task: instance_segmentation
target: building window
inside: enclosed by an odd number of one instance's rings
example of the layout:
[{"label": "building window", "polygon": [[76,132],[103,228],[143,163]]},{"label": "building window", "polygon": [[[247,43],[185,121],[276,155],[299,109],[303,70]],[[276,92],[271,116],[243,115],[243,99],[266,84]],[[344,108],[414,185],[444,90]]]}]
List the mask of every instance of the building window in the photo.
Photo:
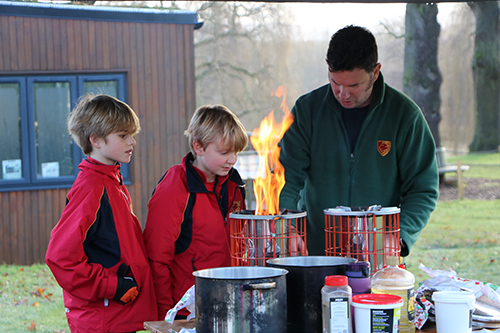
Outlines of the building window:
[{"label": "building window", "polygon": [[[126,101],[125,93],[126,89],[125,74],[109,74],[111,75],[35,76],[22,76],[0,77],[0,140],[2,147],[0,154],[1,171],[0,176],[0,191],[44,189],[70,187],[74,181],[78,172],[78,165],[84,156],[79,147],[72,140],[67,131],[67,116],[75,105],[79,97],[85,93],[105,93]],[[122,170],[125,180],[129,180],[129,170],[128,165],[122,165]]]}]

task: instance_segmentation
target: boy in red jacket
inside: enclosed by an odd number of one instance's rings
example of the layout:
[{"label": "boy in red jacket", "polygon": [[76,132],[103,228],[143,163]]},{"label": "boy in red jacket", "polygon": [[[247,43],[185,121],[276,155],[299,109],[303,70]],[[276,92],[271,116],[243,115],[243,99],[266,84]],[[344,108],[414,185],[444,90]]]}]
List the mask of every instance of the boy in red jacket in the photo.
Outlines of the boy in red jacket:
[{"label": "boy in red jacket", "polygon": [[[229,226],[227,219],[229,213],[239,211],[245,208],[245,195],[244,182],[237,171],[233,166],[236,162],[238,152],[244,150],[248,142],[246,130],[236,116],[223,105],[203,106],[196,111],[185,133],[188,137],[191,151],[183,158],[182,163],[171,167],[161,178],[149,202],[149,209],[144,237],[153,274],[158,306],[158,320],[163,320],[168,310],[174,306],[195,282],[193,272],[197,270],[231,265],[230,259]],[[184,308],[177,315],[184,316],[190,314]]]},{"label": "boy in red jacket", "polygon": [[133,137],[140,129],[139,119],[129,106],[116,98],[107,95],[87,96],[82,97],[69,117],[68,131],[87,156],[79,166],[80,171],[67,197],[67,203],[60,220],[52,232],[45,260],[63,291],[66,314],[71,332],[129,332],[143,329],[143,321],[156,320],[156,303],[153,283],[140,224],[132,209],[131,199],[120,174],[120,163],[129,163],[136,142]]}]

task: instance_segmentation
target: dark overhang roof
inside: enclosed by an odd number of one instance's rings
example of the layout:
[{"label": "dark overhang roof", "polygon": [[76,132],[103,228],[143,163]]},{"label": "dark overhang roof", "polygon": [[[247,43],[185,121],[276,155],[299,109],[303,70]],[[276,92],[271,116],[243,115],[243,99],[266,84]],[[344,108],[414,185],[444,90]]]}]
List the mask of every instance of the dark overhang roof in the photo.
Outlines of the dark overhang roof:
[{"label": "dark overhang roof", "polygon": [[77,5],[32,2],[0,1],[0,15],[19,16],[42,17],[65,19],[78,19],[91,20],[114,21],[157,23],[184,24],[192,24],[197,29],[201,28],[204,22],[199,22],[197,13],[185,10],[172,10],[166,9],[125,7]]},{"label": "dark overhang roof", "polygon": [[[423,4],[430,3],[453,2],[472,2],[495,1],[493,0],[432,0],[434,1],[426,0],[274,0],[270,1],[258,0],[229,0],[229,2],[236,2],[234,1],[243,2],[266,2],[289,3],[295,3],[299,2],[308,3],[379,3],[383,4],[392,3],[419,3]],[[219,2],[223,1],[226,2],[226,0],[210,0],[212,1]]]}]

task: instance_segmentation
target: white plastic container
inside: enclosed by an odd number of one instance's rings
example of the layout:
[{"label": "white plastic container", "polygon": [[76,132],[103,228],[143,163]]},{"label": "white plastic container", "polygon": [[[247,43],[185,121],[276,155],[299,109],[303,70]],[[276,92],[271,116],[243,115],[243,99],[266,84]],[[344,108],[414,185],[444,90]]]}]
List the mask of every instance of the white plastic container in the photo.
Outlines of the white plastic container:
[{"label": "white plastic container", "polygon": [[390,294],[402,297],[404,304],[401,313],[399,333],[415,333],[414,316],[414,287],[415,279],[412,273],[399,267],[399,257],[395,256],[387,256],[386,261],[387,267],[378,271],[373,275],[371,280],[372,282],[371,290],[373,294]]},{"label": "white plastic container", "polygon": [[475,296],[472,292],[466,291],[441,291],[433,293],[432,298],[435,304],[436,324],[437,332],[470,333],[472,332],[472,315],[474,311]]},{"label": "white plastic container", "polygon": [[399,333],[399,324],[401,309],[403,306],[403,300],[400,296],[385,294],[361,294],[352,297],[352,303],[354,310],[354,331],[357,333],[369,333],[378,332]]},{"label": "white plastic container", "polygon": [[325,285],[321,290],[322,305],[323,325],[323,333],[352,333],[351,308],[352,289],[348,284],[348,276],[340,275],[325,276]]}]

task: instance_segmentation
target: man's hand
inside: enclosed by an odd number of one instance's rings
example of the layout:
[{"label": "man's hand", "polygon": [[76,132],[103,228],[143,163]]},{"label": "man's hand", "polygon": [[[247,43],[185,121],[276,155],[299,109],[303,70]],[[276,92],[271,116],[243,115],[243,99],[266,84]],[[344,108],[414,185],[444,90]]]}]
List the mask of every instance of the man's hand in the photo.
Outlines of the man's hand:
[{"label": "man's hand", "polygon": [[308,254],[307,247],[306,249],[305,243],[302,237],[296,233],[295,228],[292,228],[291,234],[290,241],[291,256],[298,256],[299,254],[307,256]]}]

